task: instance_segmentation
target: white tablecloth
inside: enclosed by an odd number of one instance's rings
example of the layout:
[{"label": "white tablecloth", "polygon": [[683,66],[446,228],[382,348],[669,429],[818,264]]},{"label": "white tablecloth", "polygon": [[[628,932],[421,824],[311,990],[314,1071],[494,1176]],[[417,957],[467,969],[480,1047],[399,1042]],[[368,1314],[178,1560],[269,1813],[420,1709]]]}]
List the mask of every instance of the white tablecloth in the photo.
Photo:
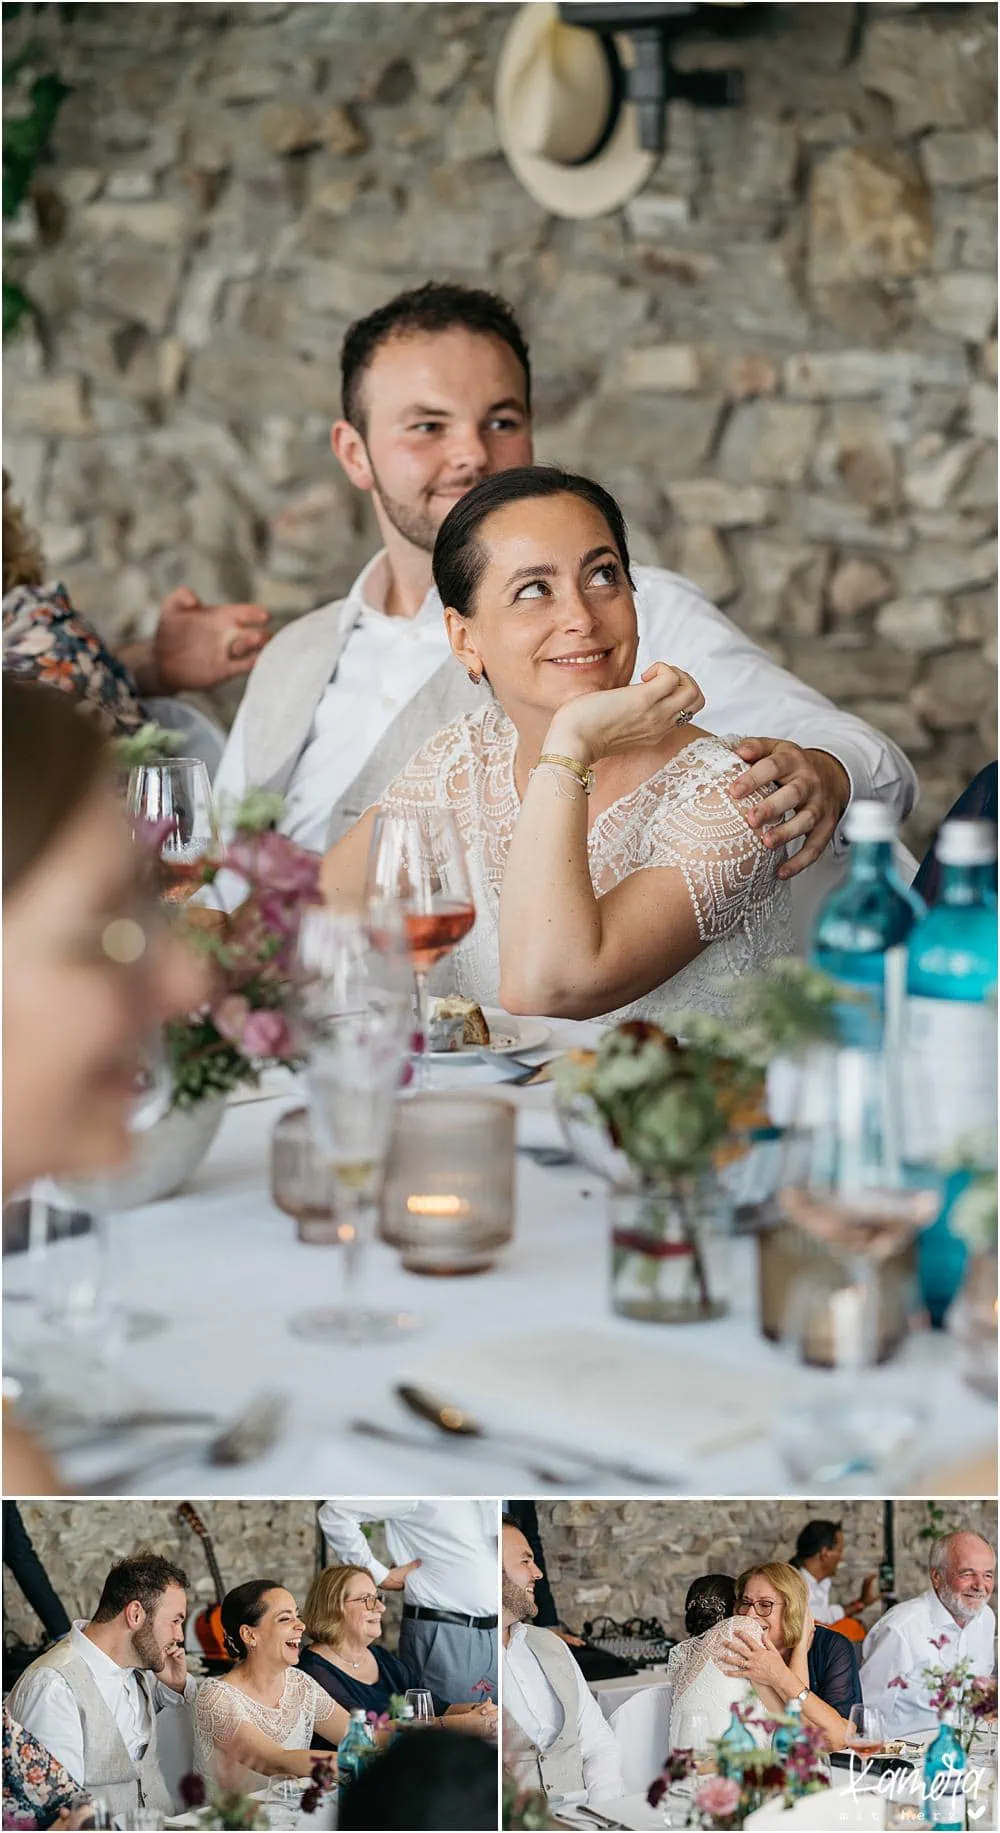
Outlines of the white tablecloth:
[{"label": "white tablecloth", "polygon": [[589,1689],[595,1696],[605,1718],[609,1719],[618,1708],[637,1693],[663,1685],[666,1679],[666,1664],[661,1664],[641,1671],[637,1674],[590,1682]]},{"label": "white tablecloth", "polygon": [[[291,1219],[274,1207],[267,1192],[270,1132],[287,1098],[231,1106],[212,1150],[183,1195],[115,1218],[113,1225],[127,1248],[123,1290],[128,1302],[168,1313],[168,1330],[129,1346],[122,1367],[130,1386],[159,1405],[235,1415],[261,1386],[285,1390],[294,1400],[291,1422],[276,1449],[250,1466],[206,1469],[190,1457],[134,1486],[139,1494],[545,1494],[546,1488],[515,1452],[446,1441],[404,1411],[393,1385],[430,1351],[457,1351],[484,1397],[495,1375],[482,1350],[485,1340],[571,1327],[690,1360],[692,1393],[701,1368],[739,1372],[741,1388],[751,1388],[756,1375],[825,1396],[827,1376],[789,1366],[756,1328],[755,1246],[749,1239],[732,1242],[734,1310],[712,1324],[663,1329],[612,1317],[608,1291],[608,1218],[605,1186],[576,1164],[552,1170],[519,1155],[516,1237],[504,1263],[489,1274],[449,1281],[405,1274],[392,1250],[376,1242],[369,1257],[371,1301],[416,1312],[424,1318],[424,1334],[384,1344],[330,1347],[297,1339],[287,1330],[290,1314],[338,1297],[341,1271],[338,1250],[298,1244]],[[996,1412],[961,1383],[948,1337],[914,1336],[896,1362],[872,1376],[872,1388],[906,1385],[920,1391],[932,1411],[925,1442],[927,1467],[995,1441]],[[776,1446],[758,1438],[696,1460],[689,1492],[722,1495],[796,1493]],[[520,1143],[562,1144],[549,1087],[507,1089],[518,1106]],[[415,1440],[412,1450],[364,1439],[347,1430],[358,1415],[404,1432]],[[490,1078],[492,1065],[448,1070],[450,1086],[471,1088]],[[623,1494],[620,1479],[588,1477],[582,1494]],[[50,1248],[51,1257],[93,1254],[86,1236]],[[22,1259],[7,1262],[12,1287],[29,1288],[33,1271]],[[558,1041],[580,1036],[581,1026],[556,1026]],[[29,1306],[8,1307],[18,1325]]]},{"label": "white tablecloth", "polygon": [[[855,1833],[885,1827],[886,1802],[875,1794],[859,1792],[855,1798],[849,1789],[838,1786],[806,1797],[790,1810],[769,1804],[750,1817],[745,1824],[749,1828],[811,1828],[817,1833],[837,1833],[841,1829]],[[643,1792],[616,1798],[595,1799],[589,1804],[599,1813],[638,1833],[663,1833],[664,1821],[662,1805],[654,1809],[649,1806]]]}]

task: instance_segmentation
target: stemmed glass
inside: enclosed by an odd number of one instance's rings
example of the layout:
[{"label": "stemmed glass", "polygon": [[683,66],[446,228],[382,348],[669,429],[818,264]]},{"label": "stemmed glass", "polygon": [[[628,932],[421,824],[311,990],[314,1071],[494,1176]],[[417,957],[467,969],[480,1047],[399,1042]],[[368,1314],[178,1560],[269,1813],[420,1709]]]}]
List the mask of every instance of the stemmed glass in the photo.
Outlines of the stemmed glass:
[{"label": "stemmed glass", "polygon": [[880,1750],[885,1740],[885,1726],[882,1714],[878,1709],[862,1704],[855,1704],[850,1707],[849,1714],[850,1731],[847,1736],[847,1746],[862,1756],[871,1755]]},{"label": "stemmed glass", "polygon": [[428,1723],[434,1720],[434,1709],[432,1692],[425,1689],[408,1689],[405,1694],[405,1703],[413,1708],[414,1723]]},{"label": "stemmed glass", "polygon": [[129,775],[127,801],[133,821],[167,829],[159,842],[159,897],[167,905],[184,905],[199,888],[199,878],[206,858],[218,847],[218,827],[207,768],[200,759],[177,758],[135,767]]},{"label": "stemmed glass", "polygon": [[366,1251],[373,1238],[396,1097],[409,1044],[411,995],[406,945],[400,922],[387,914],[374,939],[365,919],[323,907],[305,911],[298,940],[297,969],[307,1060],[306,1080],[319,1145],[329,1165],[336,1198],[338,1236],[343,1245],[343,1303],[299,1313],[289,1323],[293,1333],[313,1340],[363,1342],[415,1327],[416,1320],[407,1314],[373,1309],[363,1302],[362,1275]]},{"label": "stemmed glass", "polygon": [[431,969],[469,933],[476,919],[465,852],[455,817],[450,811],[429,807],[404,813],[382,812],[377,819],[368,862],[366,893],[369,920],[374,934],[379,933],[393,908],[402,914],[412,967],[416,998],[417,1024],[414,1046],[416,1058],[413,1086],[427,1087],[429,1079],[426,1060],[429,1024],[428,979]]}]

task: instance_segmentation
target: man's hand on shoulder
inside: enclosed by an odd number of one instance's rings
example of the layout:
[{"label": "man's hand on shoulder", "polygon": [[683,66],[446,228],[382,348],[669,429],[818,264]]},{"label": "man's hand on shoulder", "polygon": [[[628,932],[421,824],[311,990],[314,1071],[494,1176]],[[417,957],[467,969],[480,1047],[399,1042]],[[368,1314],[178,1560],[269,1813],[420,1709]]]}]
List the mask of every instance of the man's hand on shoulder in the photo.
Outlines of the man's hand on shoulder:
[{"label": "man's hand on shoulder", "polygon": [[820,858],[831,840],[850,798],[850,781],[842,765],[832,755],[821,750],[803,749],[792,741],[769,738],[749,738],[737,746],[738,755],[751,766],[731,787],[735,800],[773,784],[778,785],[764,801],[746,812],[748,823],[757,831],[776,823],[771,832],[762,833],[765,846],[782,847],[803,835],[805,842],[793,859],[786,860],[777,873],[781,879],[791,879]]}]

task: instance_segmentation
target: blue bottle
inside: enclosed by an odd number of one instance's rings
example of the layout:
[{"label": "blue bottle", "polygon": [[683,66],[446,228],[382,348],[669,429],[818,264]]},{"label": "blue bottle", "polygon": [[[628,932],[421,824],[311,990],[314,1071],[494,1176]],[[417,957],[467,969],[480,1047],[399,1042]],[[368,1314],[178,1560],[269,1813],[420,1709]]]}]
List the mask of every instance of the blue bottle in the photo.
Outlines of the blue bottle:
[{"label": "blue bottle", "polygon": [[938,900],[914,928],[908,946],[907,989],[902,1060],[904,1159],[913,1182],[936,1179],[944,1200],[940,1217],[918,1239],[918,1272],[923,1300],[933,1325],[941,1328],[962,1281],[968,1251],[950,1228],[950,1211],[971,1175],[960,1161],[987,1158],[995,1151],[997,1120],[997,909],[995,889],[996,829],[988,821],[958,820],[943,823],[935,849],[942,872]]},{"label": "blue bottle", "polygon": [[963,1776],[966,1765],[966,1755],[956,1732],[954,1719],[946,1713],[942,1718],[939,1730],[927,1751],[924,1763],[924,1818],[936,1833],[962,1833],[966,1821]]},{"label": "blue bottle", "polygon": [[359,1708],[351,1711],[351,1722],[337,1750],[337,1767],[338,1793],[342,1793],[362,1771],[373,1748],[374,1742],[364,1710]]},{"label": "blue bottle", "polygon": [[777,1726],[772,1737],[772,1750],[781,1759],[785,1759],[801,1735],[802,1727],[802,1711],[801,1702],[794,1698],[786,1703],[784,1721]]},{"label": "blue bottle", "polygon": [[849,877],[826,898],[816,918],[810,948],[810,961],[852,992],[865,994],[863,1002],[845,1001],[837,1010],[839,1040],[842,1046],[877,1051],[882,1043],[887,968],[925,910],[922,900],[898,877],[892,849],[898,830],[891,810],[875,801],[854,801],[845,815],[844,832],[850,843]]}]

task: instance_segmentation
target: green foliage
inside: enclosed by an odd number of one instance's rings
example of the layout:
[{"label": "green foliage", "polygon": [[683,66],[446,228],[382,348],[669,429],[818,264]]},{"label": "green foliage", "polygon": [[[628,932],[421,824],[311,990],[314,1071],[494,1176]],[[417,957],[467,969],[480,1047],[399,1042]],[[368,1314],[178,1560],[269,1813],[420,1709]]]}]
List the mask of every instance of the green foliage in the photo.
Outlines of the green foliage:
[{"label": "green foliage", "polygon": [[284,808],[284,797],[278,792],[273,792],[258,788],[249,788],[234,809],[226,809],[224,813],[226,826],[244,833],[260,833],[276,828]]},{"label": "green foliage", "polygon": [[927,1513],[926,1523],[918,1530],[917,1538],[924,1541],[931,1542],[959,1531],[960,1523],[949,1519],[945,1509],[937,1502],[928,1500],[925,1505]]},{"label": "green foliage", "polygon": [[864,1000],[864,994],[856,994],[835,983],[830,976],[795,957],[775,960],[760,973],[730,983],[734,1001],[732,1020],[726,1023],[695,1013],[677,1018],[677,1031],[686,1039],[715,1049],[719,1055],[737,1054],[764,1067],[777,1057],[792,1055],[811,1046],[836,1041],[836,1006],[847,999]]},{"label": "green foliage", "polygon": [[180,752],[183,744],[183,735],[168,730],[152,722],[147,722],[133,734],[123,736],[113,741],[113,750],[116,759],[123,771],[165,761]]},{"label": "green foliage", "polygon": [[[71,89],[54,70],[42,69],[27,89],[27,110],[11,114],[4,120],[2,214],[5,221],[15,218],[28,196],[38,168],[44,158],[61,106]],[[17,281],[5,274],[3,280],[3,337],[5,341],[36,308],[28,293]],[[28,69],[48,60],[46,49],[31,38],[3,67],[3,88],[7,93]],[[3,20],[5,27],[21,15],[41,10],[17,5],[3,5]],[[63,20],[71,17],[76,8],[65,4],[57,9]]]}]

